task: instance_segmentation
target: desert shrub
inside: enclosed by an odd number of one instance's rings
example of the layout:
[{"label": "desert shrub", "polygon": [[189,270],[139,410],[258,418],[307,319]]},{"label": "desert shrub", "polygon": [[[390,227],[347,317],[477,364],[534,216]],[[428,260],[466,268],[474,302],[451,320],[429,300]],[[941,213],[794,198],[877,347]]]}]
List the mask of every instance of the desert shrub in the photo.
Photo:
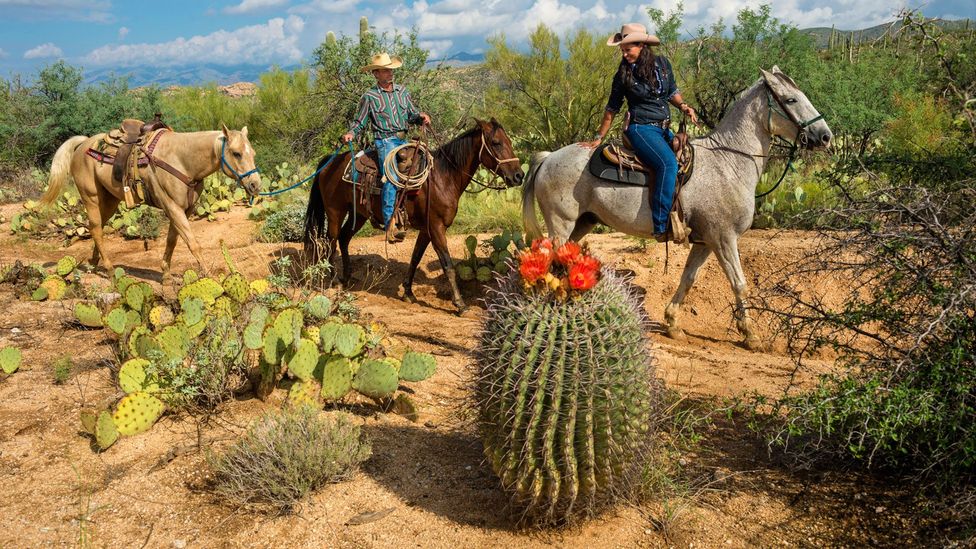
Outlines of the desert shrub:
[{"label": "desert shrub", "polygon": [[297,203],[290,203],[280,209],[276,209],[267,215],[259,231],[259,239],[264,242],[301,242],[304,234],[305,207]]},{"label": "desert shrub", "polygon": [[351,416],[343,413],[324,415],[314,408],[305,406],[296,409],[270,413],[256,421],[242,438],[221,456],[211,455],[208,460],[214,472],[214,488],[217,494],[234,504],[243,505],[265,505],[279,512],[290,512],[311,492],[325,485],[349,478],[360,464],[370,456],[371,450]]},{"label": "desert shrub", "polygon": [[73,365],[70,356],[64,355],[52,364],[52,377],[55,384],[60,385],[64,384],[70,377]]},{"label": "desert shrub", "polygon": [[10,166],[6,168],[0,167],[0,181],[2,185],[0,189],[0,204],[14,203],[37,198],[41,195],[47,179],[47,174],[35,168],[31,169]]}]

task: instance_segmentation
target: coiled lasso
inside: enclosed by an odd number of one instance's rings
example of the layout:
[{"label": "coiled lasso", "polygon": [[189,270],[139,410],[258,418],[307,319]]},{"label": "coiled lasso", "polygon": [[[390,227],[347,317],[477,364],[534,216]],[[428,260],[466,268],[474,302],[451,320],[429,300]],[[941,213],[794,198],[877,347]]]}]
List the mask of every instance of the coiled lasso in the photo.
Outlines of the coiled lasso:
[{"label": "coiled lasso", "polygon": [[[384,159],[383,174],[394,174],[395,178],[386,177],[386,179],[392,182],[394,186],[406,190],[414,190],[420,188],[427,179],[432,168],[433,164],[433,157],[425,143],[419,142],[411,142],[394,148]],[[400,150],[404,149],[415,146],[417,150],[414,155],[416,161],[418,154],[423,155],[424,165],[423,169],[416,174],[411,175],[400,172],[396,159]]]}]

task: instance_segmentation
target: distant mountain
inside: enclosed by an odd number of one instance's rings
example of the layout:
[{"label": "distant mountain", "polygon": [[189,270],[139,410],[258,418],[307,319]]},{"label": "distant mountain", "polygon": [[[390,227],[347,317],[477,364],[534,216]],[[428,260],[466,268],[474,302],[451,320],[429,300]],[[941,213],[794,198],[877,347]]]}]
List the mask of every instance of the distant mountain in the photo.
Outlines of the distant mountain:
[{"label": "distant mountain", "polygon": [[[841,40],[846,40],[853,35],[856,43],[877,40],[887,32],[892,33],[901,28],[901,21],[895,21],[863,29],[853,30],[843,30],[834,28],[820,27],[801,29],[799,31],[814,36],[816,47],[822,49],[827,47],[832,32],[838,33]],[[976,28],[976,22],[968,19],[960,20],[935,20],[934,23],[948,30],[956,30]]]},{"label": "distant mountain", "polygon": [[[214,83],[218,85],[227,85],[239,82],[258,82],[260,74],[268,72],[273,66],[245,65],[231,66],[209,65],[198,65],[182,67],[153,67],[145,66],[130,68],[113,68],[85,70],[85,83],[89,84],[102,82],[114,77],[128,77],[130,87],[157,85],[161,87],[195,85]],[[301,67],[298,65],[280,67],[285,70],[294,70]]]},{"label": "distant mountain", "polygon": [[428,59],[426,66],[433,66],[440,65],[449,66],[463,66],[480,63],[484,62],[484,53],[477,53],[459,52],[439,59]]}]

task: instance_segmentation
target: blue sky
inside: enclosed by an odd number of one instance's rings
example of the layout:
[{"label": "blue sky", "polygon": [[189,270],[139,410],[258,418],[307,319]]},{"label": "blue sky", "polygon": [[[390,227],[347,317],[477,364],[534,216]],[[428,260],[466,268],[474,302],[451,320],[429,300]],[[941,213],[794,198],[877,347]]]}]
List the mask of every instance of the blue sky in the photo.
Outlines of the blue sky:
[{"label": "blue sky", "polygon": [[[670,11],[677,3],[673,0],[651,0],[645,4],[624,0],[421,0],[411,1],[369,0],[236,0],[222,1],[156,0],[152,2],[109,0],[0,0],[0,75],[25,74],[60,58],[92,70],[136,64],[144,66],[191,66],[207,63],[222,65],[291,65],[303,61],[324,38],[327,30],[354,35],[361,15],[368,16],[371,24],[378,32],[418,28],[422,42],[436,56],[464,51],[477,53],[485,48],[485,38],[500,31],[517,44],[541,21],[563,33],[581,25],[607,35],[629,20],[647,23],[646,9],[648,5]],[[886,0],[772,0],[773,15],[802,27],[835,25],[843,29],[861,28],[887,21],[907,2]],[[762,0],[685,0],[685,31],[692,32],[699,24],[709,24],[722,17],[729,21],[741,7],[758,7]],[[921,6],[927,17],[976,18],[976,0],[909,0],[908,5]]]}]

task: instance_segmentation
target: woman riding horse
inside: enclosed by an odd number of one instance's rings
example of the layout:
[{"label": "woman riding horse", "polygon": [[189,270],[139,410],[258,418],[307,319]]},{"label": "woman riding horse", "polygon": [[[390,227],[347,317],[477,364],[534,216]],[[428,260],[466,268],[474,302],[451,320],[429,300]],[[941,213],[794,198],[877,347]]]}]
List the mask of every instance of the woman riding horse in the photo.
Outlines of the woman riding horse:
[{"label": "woman riding horse", "polygon": [[621,31],[610,37],[607,46],[619,46],[622,58],[613,80],[609,99],[602,121],[593,141],[581,144],[588,148],[595,148],[601,143],[626,97],[629,113],[629,124],[625,130],[637,156],[644,165],[653,169],[655,176],[654,186],[650,195],[655,240],[662,241],[667,239],[669,214],[671,209],[678,169],[677,160],[671,148],[670,115],[669,102],[697,123],[695,110],[683,100],[675,82],[670,61],[666,57],[655,55],[652,47],[661,44],[657,36],[647,34],[645,27],[637,22],[622,25]]}]

